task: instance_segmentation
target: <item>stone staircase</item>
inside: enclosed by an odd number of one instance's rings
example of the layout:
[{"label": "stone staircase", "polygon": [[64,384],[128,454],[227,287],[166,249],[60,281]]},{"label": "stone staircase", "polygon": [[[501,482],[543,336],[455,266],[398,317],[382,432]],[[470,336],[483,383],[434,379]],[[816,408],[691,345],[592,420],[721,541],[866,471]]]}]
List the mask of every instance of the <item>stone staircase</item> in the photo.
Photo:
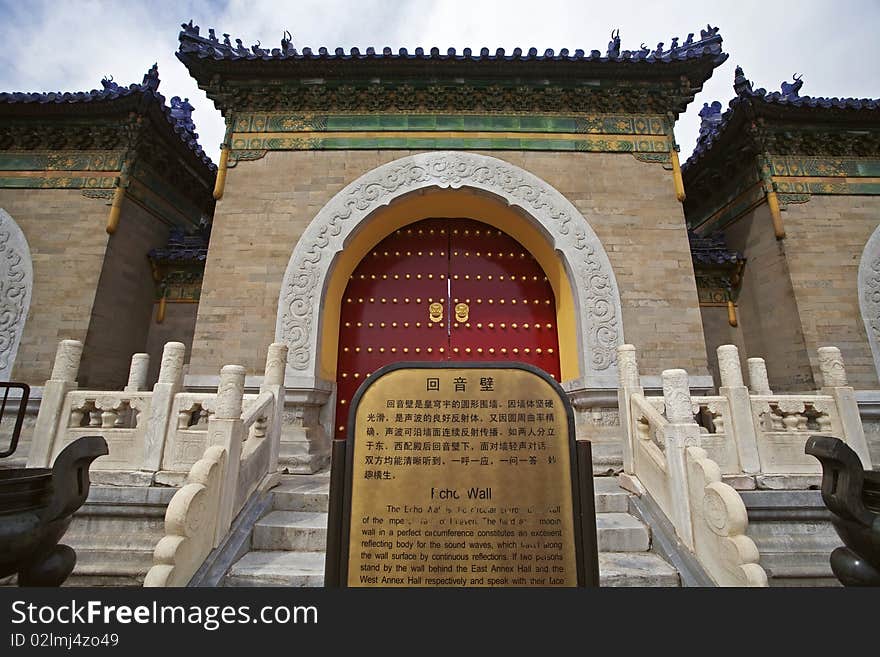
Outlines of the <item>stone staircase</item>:
[{"label": "stone staircase", "polygon": [[[254,525],[251,550],[232,565],[222,582],[223,586],[288,586],[317,587],[323,584],[329,486],[329,472],[312,475],[287,475],[273,491],[274,498],[273,509]],[[623,586],[638,587],[681,586],[678,572],[658,555],[651,552],[651,531],[646,525],[628,512],[628,493],[618,487],[616,477],[596,477],[595,485],[600,577],[602,586],[610,587]]]},{"label": "stone staircase", "polygon": [[153,563],[153,551],[157,543],[164,535],[164,517],[167,506],[176,489],[159,487],[117,487],[92,485],[87,501],[75,514],[69,528],[61,542],[72,546],[77,554],[77,565],[64,586],[141,586],[145,575]]}]

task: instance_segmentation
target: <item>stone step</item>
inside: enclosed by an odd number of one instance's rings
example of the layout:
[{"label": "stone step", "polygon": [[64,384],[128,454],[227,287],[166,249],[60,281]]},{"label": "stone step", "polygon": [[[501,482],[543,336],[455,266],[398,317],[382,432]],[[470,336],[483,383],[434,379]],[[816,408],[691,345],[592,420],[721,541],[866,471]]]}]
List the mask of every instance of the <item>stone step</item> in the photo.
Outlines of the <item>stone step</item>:
[{"label": "stone step", "polygon": [[[319,551],[325,549],[328,513],[305,511],[276,510],[271,512],[257,522],[254,528],[253,550]],[[598,545],[600,552],[646,552],[650,546],[650,531],[641,521],[626,513],[598,513],[596,517]]]},{"label": "stone step", "polygon": [[831,569],[829,556],[836,545],[823,552],[795,552],[791,553],[767,552],[760,552],[760,565],[765,569],[771,587],[837,587],[841,585]]},{"label": "stone step", "polygon": [[[323,585],[324,575],[324,554],[320,552],[255,551],[247,554],[234,565],[224,579],[223,586],[272,586],[319,587]],[[600,553],[599,560],[601,587],[680,587],[679,573],[660,557],[651,553]]]},{"label": "stone step", "polygon": [[[323,472],[310,475],[285,475],[278,486],[273,489],[274,501],[274,508],[279,510],[302,511],[327,511],[329,502],[329,472]],[[628,508],[628,493],[619,487],[616,477],[595,477],[594,482],[594,493],[597,514],[611,512],[626,513]]]},{"label": "stone step", "polygon": [[319,587],[323,585],[324,575],[325,554],[320,552],[262,551],[253,551],[246,554],[234,564],[224,578],[223,586],[235,587],[274,586],[303,587]]},{"label": "stone step", "polygon": [[611,513],[615,512],[624,513],[628,512],[628,492],[620,488],[617,477],[594,477],[594,493],[596,509],[596,513]]},{"label": "stone step", "polygon": [[313,475],[290,475],[283,477],[281,483],[272,490],[274,502],[274,508],[278,510],[319,512],[327,512],[329,504],[329,477],[319,474]]},{"label": "stone step", "polygon": [[598,548],[600,552],[645,552],[650,549],[650,532],[647,526],[635,517],[626,513],[615,512],[613,513],[597,513],[596,518]]},{"label": "stone step", "polygon": [[600,586],[605,587],[680,587],[680,578],[678,572],[669,564],[656,554],[645,552],[600,552],[599,556]]},{"label": "stone step", "polygon": [[117,550],[76,548],[77,560],[73,573],[65,582],[64,586],[77,587],[142,586],[145,574],[153,564],[153,550]]},{"label": "stone step", "polygon": [[276,510],[269,513],[258,521],[254,526],[253,545],[253,550],[324,551],[326,544],[328,517],[328,513]]}]

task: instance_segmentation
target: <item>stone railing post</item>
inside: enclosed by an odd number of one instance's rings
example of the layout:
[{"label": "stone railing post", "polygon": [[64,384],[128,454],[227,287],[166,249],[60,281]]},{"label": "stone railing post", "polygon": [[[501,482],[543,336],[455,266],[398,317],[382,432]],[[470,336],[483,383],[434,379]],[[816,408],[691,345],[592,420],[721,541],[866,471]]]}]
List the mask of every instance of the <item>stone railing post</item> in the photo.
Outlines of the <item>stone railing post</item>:
[{"label": "stone railing post", "polygon": [[270,430],[267,436],[270,448],[269,454],[268,473],[277,472],[285,398],[284,382],[287,360],[288,348],[285,343],[272,343],[268,349],[263,381],[260,392],[268,391],[272,393],[275,399],[273,410],[273,416],[270,420]]},{"label": "stone railing post", "polygon": [[749,385],[751,394],[756,395],[773,395],[770,388],[766,366],[764,359],[755,357],[747,359],[749,374]]},{"label": "stone railing post", "polygon": [[829,346],[818,348],[818,362],[823,383],[822,392],[834,397],[844,434],[843,439],[858,455],[865,470],[873,469],[862,424],[858,405],[853,388],[848,385],[845,367],[838,347]]},{"label": "stone railing post", "polygon": [[662,371],[663,393],[666,417],[669,423],[664,428],[665,453],[668,469],[670,498],[672,502],[672,522],[679,536],[688,548],[693,550],[694,546],[692,521],[688,490],[686,451],[687,447],[700,447],[700,430],[694,419],[687,372],[681,368]]},{"label": "stone railing post", "polygon": [[27,467],[50,467],[52,459],[52,454],[56,444],[57,434],[62,420],[61,416],[67,392],[77,388],[76,380],[83,349],[82,342],[75,340],[62,340],[58,346],[52,372],[43,390],[43,395],[34,429],[32,445],[28,456]]},{"label": "stone railing post", "polygon": [[735,441],[741,472],[748,474],[760,473],[760,460],[757,445],[757,435],[754,424],[748,387],[744,385],[738,351],[736,345],[722,345],[717,348],[717,355],[721,380],[719,394],[727,398],[731,416],[727,424],[731,438]]},{"label": "stone railing post", "polygon": [[628,474],[634,474],[633,454],[634,444],[631,398],[633,394],[644,394],[640,382],[635,346],[629,344],[625,344],[618,347],[618,375],[619,379],[618,398],[619,415],[621,427],[623,434],[623,470]]},{"label": "stone railing post", "polygon": [[158,380],[152,391],[149,414],[144,434],[144,451],[141,470],[155,472],[160,469],[168,432],[171,413],[174,397],[181,389],[185,345],[179,342],[167,342],[164,347]]},{"label": "stone railing post", "polygon": [[224,449],[227,456],[221,481],[218,517],[214,540],[214,546],[218,545],[229,529],[234,516],[243,439],[244,439],[244,427],[241,419],[245,379],[245,368],[239,365],[226,365],[221,370],[214,415],[210,416],[208,424],[208,446],[217,445]]},{"label": "stone railing post", "polygon": [[146,390],[146,384],[149,365],[149,355],[145,353],[137,353],[132,356],[130,367],[128,382],[124,389],[125,392],[136,392]]}]

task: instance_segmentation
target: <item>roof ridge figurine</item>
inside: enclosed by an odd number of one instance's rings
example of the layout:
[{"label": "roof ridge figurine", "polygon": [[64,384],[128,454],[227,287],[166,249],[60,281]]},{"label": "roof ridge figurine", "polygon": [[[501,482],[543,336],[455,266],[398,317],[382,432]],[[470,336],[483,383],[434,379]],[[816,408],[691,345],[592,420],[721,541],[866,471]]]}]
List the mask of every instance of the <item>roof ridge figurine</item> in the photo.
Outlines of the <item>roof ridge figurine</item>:
[{"label": "roof ridge figurine", "polygon": [[154,63],[153,65],[144,76],[141,86],[144,90],[156,92],[160,82],[158,70],[158,64]]},{"label": "roof ridge figurine", "polygon": [[612,40],[609,42],[607,52],[607,57],[612,58],[616,58],[620,56],[620,52],[621,40],[619,35],[620,31],[618,27],[617,29],[613,30],[611,34]]},{"label": "roof ridge figurine", "polygon": [[794,83],[789,83],[784,80],[781,84],[781,93],[782,97],[788,100],[794,100],[799,98],[799,90],[803,87],[802,73],[800,79],[795,72],[793,76]]},{"label": "roof ridge figurine", "polygon": [[284,55],[292,54],[296,54],[296,50],[293,45],[291,32],[285,30],[282,37],[281,42],[281,53]]},{"label": "roof ridge figurine", "polygon": [[741,66],[736,66],[735,71],[734,83],[733,87],[735,92],[738,96],[748,93],[753,93],[752,83],[745,76]]},{"label": "roof ridge figurine", "polygon": [[113,75],[104,77],[101,81],[102,87],[105,92],[116,92],[120,90],[119,85],[113,81]]}]

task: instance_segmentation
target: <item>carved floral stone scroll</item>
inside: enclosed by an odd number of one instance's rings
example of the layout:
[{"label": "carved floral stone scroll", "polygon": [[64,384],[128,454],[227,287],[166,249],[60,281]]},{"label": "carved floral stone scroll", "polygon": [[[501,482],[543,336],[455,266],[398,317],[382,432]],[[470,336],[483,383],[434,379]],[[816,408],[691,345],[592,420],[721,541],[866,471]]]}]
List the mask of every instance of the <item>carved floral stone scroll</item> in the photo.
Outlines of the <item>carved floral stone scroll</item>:
[{"label": "carved floral stone scroll", "polygon": [[30,253],[26,238],[16,223],[6,211],[0,208],[0,380],[10,380],[12,370],[28,313],[33,283],[33,274]]},{"label": "carved floral stone scroll", "polygon": [[871,349],[878,378],[880,378],[880,226],[878,226],[871,235],[864,249],[860,263],[858,275],[858,289],[860,309]]}]

